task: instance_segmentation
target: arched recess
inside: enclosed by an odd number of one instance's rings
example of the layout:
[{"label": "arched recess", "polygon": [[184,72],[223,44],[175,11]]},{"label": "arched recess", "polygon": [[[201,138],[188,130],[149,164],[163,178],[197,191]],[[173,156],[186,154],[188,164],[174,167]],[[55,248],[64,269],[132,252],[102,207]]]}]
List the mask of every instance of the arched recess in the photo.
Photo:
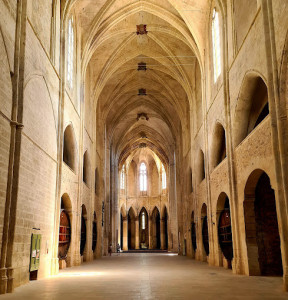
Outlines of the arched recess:
[{"label": "arched recess", "polygon": [[228,197],[224,192],[219,195],[219,197],[217,203],[217,213],[218,235],[219,247],[224,256],[227,261],[227,266],[230,270],[232,268],[233,250],[232,225],[231,227],[230,203]]},{"label": "arched recess", "polygon": [[140,212],[139,217],[139,226],[140,226],[139,230],[139,234],[140,248],[143,249],[148,249],[149,247],[149,228],[150,224],[148,222],[148,215],[147,210],[143,207]]},{"label": "arched recess", "polygon": [[133,249],[133,251],[136,247],[136,224],[135,220],[136,218],[136,214],[133,208],[132,207],[129,209],[128,216],[128,249]]},{"label": "arched recess", "polygon": [[97,247],[97,234],[98,236],[97,227],[97,220],[96,213],[95,210],[93,216],[92,233],[92,251],[95,252]]},{"label": "arched recess", "polygon": [[61,200],[60,220],[59,233],[58,255],[59,261],[59,267],[60,269],[65,268],[65,266],[71,267],[71,251],[70,247],[72,238],[72,204],[69,195],[66,193],[62,195]]},{"label": "arched recess", "polygon": [[194,255],[197,249],[197,243],[196,226],[194,214],[194,211],[192,211],[191,216],[191,230],[190,228],[191,234],[191,241],[192,249],[194,253]]},{"label": "arched recess", "polygon": [[205,165],[204,154],[202,150],[200,148],[198,155],[198,159],[196,163],[197,164],[198,178],[198,184],[202,182],[205,178]]},{"label": "arched recess", "polygon": [[90,186],[91,175],[90,166],[90,161],[89,157],[88,150],[86,150],[83,157],[83,182],[86,183],[89,188]]},{"label": "arched recess", "polygon": [[163,239],[162,243],[163,243],[161,247],[164,250],[168,250],[169,244],[168,225],[168,211],[166,206],[165,205],[162,211],[161,218],[161,222],[163,222],[163,228],[160,230],[163,230]]},{"label": "arched recess", "polygon": [[244,194],[244,212],[247,252],[249,268],[249,275],[283,276],[282,260],[280,244],[280,239],[277,216],[275,197],[274,191],[271,186],[269,176],[262,170],[256,168],[250,175],[246,183]]},{"label": "arched recess", "polygon": [[127,219],[126,212],[124,205],[122,205],[120,212],[120,246],[123,251],[124,241],[124,234],[126,239],[127,237],[127,232],[125,234],[124,231],[126,229],[127,231],[127,228],[128,227],[124,228],[124,221],[128,220]]},{"label": "arched recess", "polygon": [[201,210],[201,214],[202,228],[202,236],[203,246],[205,253],[204,253],[207,257],[209,254],[209,234],[208,227],[207,210],[207,205],[204,203]]},{"label": "arched recess", "polygon": [[152,215],[152,223],[153,224],[149,225],[153,227],[150,230],[152,231],[152,235],[153,239],[152,240],[152,244],[150,247],[150,249],[159,249],[161,248],[160,233],[160,213],[157,207],[156,206],[153,210]]},{"label": "arched recess", "polygon": [[234,142],[235,146],[239,145],[265,118],[269,113],[268,94],[268,90],[266,85],[263,79],[258,75],[260,74],[249,72],[251,73],[246,74],[242,84],[236,108],[235,115],[233,130],[234,136]]},{"label": "arched recess", "polygon": [[75,173],[77,169],[77,145],[74,130],[72,125],[71,124],[66,127],[66,128],[64,132],[64,136],[63,155],[63,160]]},{"label": "arched recess", "polygon": [[86,241],[87,239],[87,230],[86,226],[87,220],[87,211],[85,206],[83,203],[81,211],[81,231],[80,248],[80,255],[83,256],[84,256],[84,261],[85,259]]},{"label": "arched recess", "polygon": [[217,122],[215,126],[212,144],[211,159],[211,164],[212,168],[214,168],[223,161],[226,157],[226,137],[225,130],[221,123]]}]

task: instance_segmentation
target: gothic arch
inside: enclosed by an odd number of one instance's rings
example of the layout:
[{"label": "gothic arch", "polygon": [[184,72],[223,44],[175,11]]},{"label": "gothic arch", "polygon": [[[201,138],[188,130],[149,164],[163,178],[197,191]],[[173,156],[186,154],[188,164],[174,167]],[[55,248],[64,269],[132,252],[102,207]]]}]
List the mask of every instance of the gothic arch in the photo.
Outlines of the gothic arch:
[{"label": "gothic arch", "polygon": [[233,131],[234,139],[234,146],[238,146],[254,129],[269,113],[268,100],[268,91],[267,86],[262,76],[258,73],[254,71],[248,71],[245,75],[243,80],[238,98],[237,104],[235,112]]},{"label": "gothic arch", "polygon": [[280,244],[281,242],[278,225],[278,219],[276,205],[275,194],[272,188],[269,176],[262,169],[255,169],[250,175],[247,180],[244,192],[244,208],[245,228],[249,275],[274,275],[282,276],[283,274],[282,260]]}]

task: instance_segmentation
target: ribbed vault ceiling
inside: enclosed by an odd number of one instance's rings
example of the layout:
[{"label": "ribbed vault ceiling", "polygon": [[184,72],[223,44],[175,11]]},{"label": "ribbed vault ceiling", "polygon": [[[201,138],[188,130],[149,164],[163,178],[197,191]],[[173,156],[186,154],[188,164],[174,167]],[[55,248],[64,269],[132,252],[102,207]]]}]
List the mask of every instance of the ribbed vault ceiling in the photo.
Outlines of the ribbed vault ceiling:
[{"label": "ribbed vault ceiling", "polygon": [[[97,114],[103,118],[106,130],[106,135],[117,158],[125,159],[137,148],[144,143],[158,155],[162,160],[169,160],[173,155],[176,145],[184,138],[183,133],[190,129],[190,109],[193,109],[193,89],[191,84],[197,64],[202,65],[205,41],[206,25],[208,18],[211,1],[207,0],[174,0],[141,1],[121,0],[114,1],[96,0],[71,0],[66,8],[74,12],[81,29],[82,40],[81,45],[82,72],[84,76],[88,70],[92,81],[92,93],[97,109]],[[147,24],[147,34],[141,35],[136,35],[136,25]],[[147,71],[136,70],[141,62],[147,63]],[[146,89],[147,95],[142,96],[137,93],[140,88]],[[137,114],[145,113],[148,118],[142,116],[137,119]]]}]

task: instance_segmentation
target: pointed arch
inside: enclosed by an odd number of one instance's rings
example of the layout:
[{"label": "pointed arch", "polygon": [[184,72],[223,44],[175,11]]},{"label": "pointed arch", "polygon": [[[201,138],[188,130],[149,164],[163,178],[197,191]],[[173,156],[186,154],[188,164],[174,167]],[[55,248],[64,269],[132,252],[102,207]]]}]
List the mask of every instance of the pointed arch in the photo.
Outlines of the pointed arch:
[{"label": "pointed arch", "polygon": [[283,271],[281,250],[280,246],[281,242],[278,225],[278,219],[276,207],[276,202],[274,190],[272,189],[269,176],[262,169],[255,169],[249,176],[247,180],[244,192],[244,210],[245,226],[247,253],[248,259],[249,275],[279,276],[283,276]]},{"label": "pointed arch", "polygon": [[207,206],[204,202],[201,209],[201,213],[202,229],[202,236],[203,246],[206,256],[208,256],[210,251],[209,246],[209,236],[208,223],[207,210]]},{"label": "pointed arch", "polygon": [[[232,260],[234,256],[233,249],[233,244],[232,227],[231,220],[230,205],[230,201],[226,193],[222,192],[219,196],[217,202],[216,218],[218,231],[218,240],[220,249],[228,263],[228,268],[232,269]],[[221,263],[223,266],[223,264],[221,259]]]},{"label": "pointed arch", "polygon": [[234,136],[234,145],[238,146],[269,114],[268,93],[267,86],[264,80],[262,75],[255,71],[250,71],[245,74],[240,90],[239,94],[236,108],[235,113],[233,130]]},{"label": "pointed arch", "polygon": [[149,226],[150,226],[149,222],[148,213],[145,207],[142,207],[139,214],[139,234],[140,248],[143,249],[148,249],[149,247]]}]

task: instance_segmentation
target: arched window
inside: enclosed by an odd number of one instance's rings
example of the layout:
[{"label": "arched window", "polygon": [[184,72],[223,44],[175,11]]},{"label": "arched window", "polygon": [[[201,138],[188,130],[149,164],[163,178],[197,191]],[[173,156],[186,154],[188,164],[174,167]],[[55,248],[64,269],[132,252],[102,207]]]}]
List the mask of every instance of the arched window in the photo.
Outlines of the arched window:
[{"label": "arched window", "polygon": [[74,63],[74,34],[73,21],[73,17],[71,17],[68,22],[68,34],[67,41],[68,39],[67,52],[67,81],[70,89],[74,88],[73,87],[73,81]]},{"label": "arched window", "polygon": [[145,163],[143,163],[145,162],[141,163],[140,168],[140,174],[139,178],[140,182],[140,191],[143,192],[147,191],[147,169]]},{"label": "arched window", "polygon": [[216,82],[221,73],[221,54],[220,37],[220,33],[219,14],[214,7],[212,19],[212,35],[213,53],[213,57],[214,77],[214,82]]},{"label": "arched window", "polygon": [[166,174],[166,173],[164,165],[162,163],[162,188],[164,191],[167,187]]},{"label": "arched window", "polygon": [[145,214],[146,213],[142,212],[141,217],[142,220],[141,221],[142,225],[142,229],[145,230],[146,225],[145,224]]},{"label": "arched window", "polygon": [[124,164],[121,171],[120,182],[120,188],[121,190],[125,190],[125,166]]}]

